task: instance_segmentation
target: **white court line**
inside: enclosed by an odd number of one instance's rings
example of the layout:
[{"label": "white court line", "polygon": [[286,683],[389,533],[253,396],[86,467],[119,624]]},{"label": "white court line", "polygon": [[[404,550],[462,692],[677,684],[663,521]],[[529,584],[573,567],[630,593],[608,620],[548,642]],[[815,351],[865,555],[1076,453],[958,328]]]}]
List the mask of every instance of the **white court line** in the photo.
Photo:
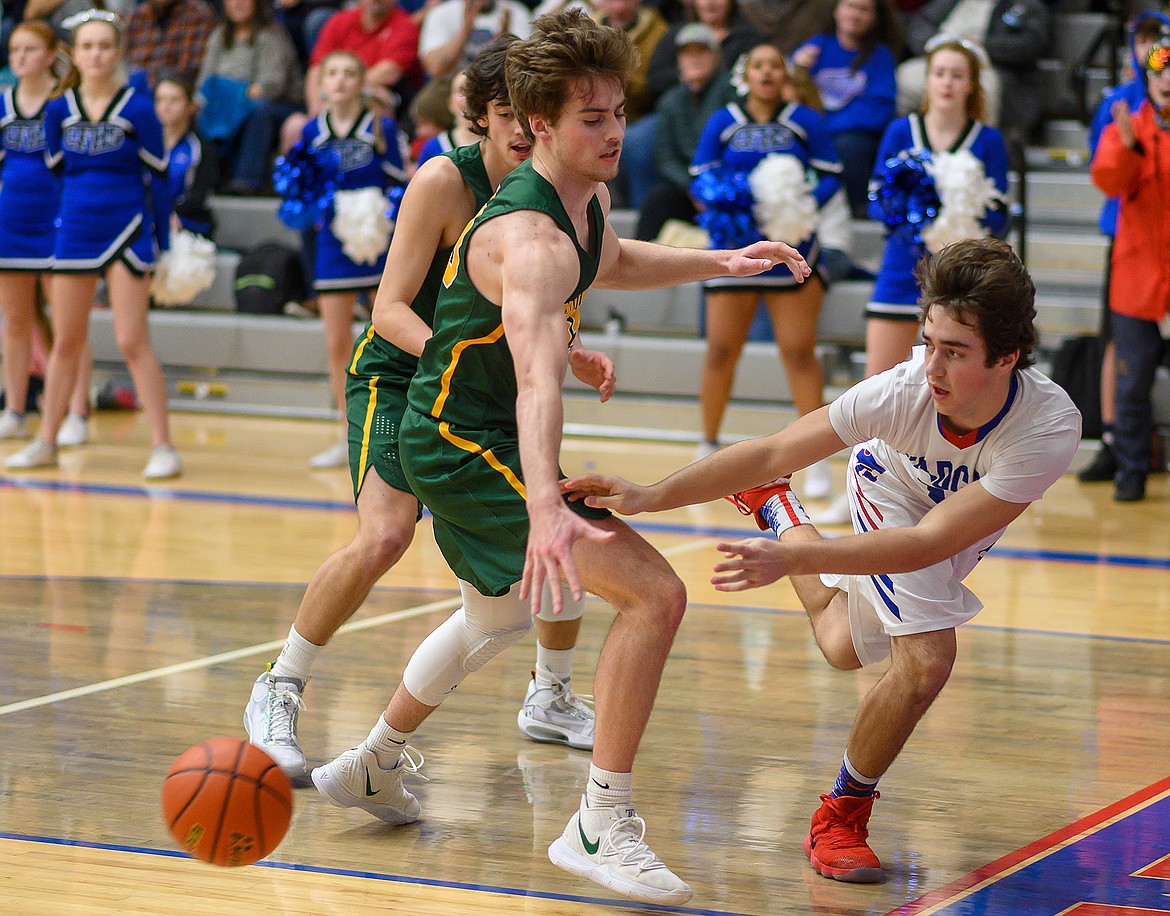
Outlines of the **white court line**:
[{"label": "white court line", "polygon": [[[229,662],[283,648],[285,640],[281,639],[154,669],[0,706],[0,716],[6,715],[62,701],[86,696],[176,674]],[[444,610],[453,610],[462,605],[462,598],[446,599],[345,624],[337,630],[337,634],[359,631]],[[665,556],[681,553],[711,543],[711,538],[689,542],[659,551]]]}]

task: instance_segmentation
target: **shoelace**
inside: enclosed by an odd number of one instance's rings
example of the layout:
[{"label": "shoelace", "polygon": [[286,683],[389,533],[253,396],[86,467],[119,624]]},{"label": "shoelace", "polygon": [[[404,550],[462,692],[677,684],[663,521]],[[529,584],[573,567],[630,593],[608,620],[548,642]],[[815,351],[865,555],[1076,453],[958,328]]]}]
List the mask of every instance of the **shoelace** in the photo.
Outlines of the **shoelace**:
[{"label": "shoelace", "polygon": [[549,672],[553,682],[553,689],[556,700],[563,704],[569,713],[584,718],[593,718],[593,696],[574,693],[570,686],[554,674]]},{"label": "shoelace", "polygon": [[429,778],[421,773],[420,771],[425,759],[421,752],[412,746],[408,745],[404,745],[401,752],[400,763],[394,769],[403,769],[405,773],[418,778],[424,781],[429,781]]},{"label": "shoelace", "polygon": [[306,706],[300,694],[291,689],[279,690],[274,688],[269,691],[268,702],[268,743],[282,745],[293,745],[296,741],[294,732],[296,717],[299,711],[304,711]]},{"label": "shoelace", "polygon": [[644,819],[637,815],[619,818],[612,824],[602,840],[602,856],[611,851],[617,858],[620,865],[637,867],[644,871],[666,867],[644,841],[646,826]]}]

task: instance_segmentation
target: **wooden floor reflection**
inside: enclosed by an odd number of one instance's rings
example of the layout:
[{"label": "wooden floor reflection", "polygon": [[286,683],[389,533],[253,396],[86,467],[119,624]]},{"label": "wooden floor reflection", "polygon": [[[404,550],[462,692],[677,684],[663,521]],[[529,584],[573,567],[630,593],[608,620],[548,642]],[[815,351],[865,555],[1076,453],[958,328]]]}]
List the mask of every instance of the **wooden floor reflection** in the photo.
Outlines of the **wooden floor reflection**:
[{"label": "wooden floor reflection", "polygon": [[[190,472],[170,488],[141,489],[136,476],[143,453],[140,423],[98,417],[94,445],[68,455],[61,471],[0,481],[0,909],[15,913],[356,913],[603,913],[617,900],[551,867],[544,852],[572,813],[588,768],[585,754],[523,740],[514,722],[533,656],[531,638],[468,680],[416,736],[430,782],[416,784],[424,820],[407,828],[388,828],[360,813],[330,808],[311,789],[298,791],[292,828],[268,866],[224,871],[176,857],[159,815],[158,791],[168,763],[187,746],[218,734],[238,734],[250,683],[282,641],[314,566],[353,533],[347,475],[302,470],[300,462],[333,434],[324,424],[180,415],[176,432]],[[1101,490],[1066,480],[1020,521],[969,580],[988,608],[960,633],[960,657],[952,680],[882,784],[870,837],[888,872],[883,885],[851,888],[814,876],[799,849],[811,813],[835,774],[858,698],[881,672],[832,673],[820,658],[790,588],[782,584],[731,599],[706,585],[719,532],[755,532],[727,505],[710,505],[639,522],[688,582],[690,604],[638,762],[635,794],[655,848],[696,890],[688,912],[758,914],[883,914],[1167,776],[1170,622],[1166,480],[1153,480],[1147,503],[1118,509]],[[300,735],[311,761],[323,761],[364,737],[414,647],[454,607],[455,586],[423,522],[415,544],[316,665]],[[566,442],[565,468],[605,467],[643,480],[664,473],[689,459],[687,447],[574,438]],[[612,612],[591,600],[582,633],[575,686],[585,692]]]}]

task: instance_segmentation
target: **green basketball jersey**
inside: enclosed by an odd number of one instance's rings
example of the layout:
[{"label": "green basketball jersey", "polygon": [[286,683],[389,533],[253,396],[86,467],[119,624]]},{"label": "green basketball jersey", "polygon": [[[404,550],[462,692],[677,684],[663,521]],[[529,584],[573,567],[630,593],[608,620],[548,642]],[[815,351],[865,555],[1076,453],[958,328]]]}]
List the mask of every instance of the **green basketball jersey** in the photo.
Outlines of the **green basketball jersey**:
[{"label": "green basketball jersey", "polygon": [[580,304],[597,274],[605,217],[596,196],[589,202],[590,250],[584,249],[554,187],[532,167],[531,159],[517,167],[465,229],[453,251],[445,271],[434,317],[433,333],[424,350],[407,398],[411,409],[459,429],[515,430],[517,385],[512,353],[503,332],[501,308],[481,295],[469,278],[466,262],[467,247],[474,232],[486,222],[501,215],[522,210],[535,210],[548,214],[575,244],[580,266],[579,279],[570,299],[564,304],[567,349],[574,344],[580,325]]}]

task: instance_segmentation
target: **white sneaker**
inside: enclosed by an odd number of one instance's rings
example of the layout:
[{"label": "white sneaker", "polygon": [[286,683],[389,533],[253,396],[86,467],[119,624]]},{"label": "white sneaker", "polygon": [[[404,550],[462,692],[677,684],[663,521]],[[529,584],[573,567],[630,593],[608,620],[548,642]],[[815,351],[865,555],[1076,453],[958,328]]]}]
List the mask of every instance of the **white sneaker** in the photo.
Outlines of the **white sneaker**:
[{"label": "white sneaker", "polygon": [[829,462],[826,458],[805,469],[801,489],[807,499],[819,499],[826,498],[832,493],[832,469]]},{"label": "white sneaker", "polygon": [[524,701],[517,720],[520,731],[526,736],[538,742],[559,743],[581,750],[592,750],[594,745],[595,713],[585,698],[575,694],[566,683],[553,676],[553,686],[548,688],[537,688],[535,673],[529,683]]},{"label": "white sneaker", "polygon": [[10,411],[5,411],[0,418],[0,439],[28,439],[31,434],[28,426],[27,417],[18,415]]},{"label": "white sneaker", "polygon": [[8,470],[27,470],[50,467],[54,467],[58,464],[56,448],[37,436],[23,448],[9,457],[4,464]]},{"label": "white sneaker", "polygon": [[691,888],[667,868],[644,841],[646,824],[633,807],[589,808],[583,796],[579,810],[570,820],[562,836],[552,843],[548,851],[550,861],[562,869],[590,880],[627,898],[649,903],[677,905],[687,902],[693,893]]},{"label": "white sneaker", "polygon": [[153,449],[149,460],[143,472],[143,477],[148,480],[167,479],[180,476],[182,469],[180,457],[174,448],[168,445],[160,445]]},{"label": "white sneaker", "polygon": [[696,448],[693,461],[696,462],[708,457],[721,449],[721,445],[717,441],[715,442],[705,440],[701,440]]},{"label": "white sneaker", "polygon": [[57,434],[56,444],[60,448],[76,447],[85,444],[88,440],[88,421],[86,417],[75,414],[68,414],[64,420]]},{"label": "white sneaker", "polygon": [[269,671],[265,671],[255,680],[249,701],[244,712],[244,726],[251,743],[267,752],[286,774],[292,777],[303,776],[307,771],[307,761],[297,739],[298,713],[306,708],[302,696],[307,681],[285,676],[275,676]]},{"label": "white sneaker", "polygon": [[328,764],[314,769],[311,775],[314,785],[335,807],[359,807],[391,825],[404,825],[418,820],[421,810],[418,800],[403,787],[402,781],[404,774],[416,775],[425,780],[419,772],[424,758],[413,747],[405,746],[394,766],[388,771],[379,766],[375,753],[363,744],[345,752]]},{"label": "white sneaker", "polygon": [[312,457],[308,463],[311,468],[318,469],[327,469],[347,466],[349,461],[349,450],[347,440],[342,440],[324,451]]},{"label": "white sneaker", "polygon": [[815,513],[814,523],[819,526],[842,525],[849,524],[851,520],[851,511],[848,493],[839,493],[832,501],[828,508],[820,512]]}]

